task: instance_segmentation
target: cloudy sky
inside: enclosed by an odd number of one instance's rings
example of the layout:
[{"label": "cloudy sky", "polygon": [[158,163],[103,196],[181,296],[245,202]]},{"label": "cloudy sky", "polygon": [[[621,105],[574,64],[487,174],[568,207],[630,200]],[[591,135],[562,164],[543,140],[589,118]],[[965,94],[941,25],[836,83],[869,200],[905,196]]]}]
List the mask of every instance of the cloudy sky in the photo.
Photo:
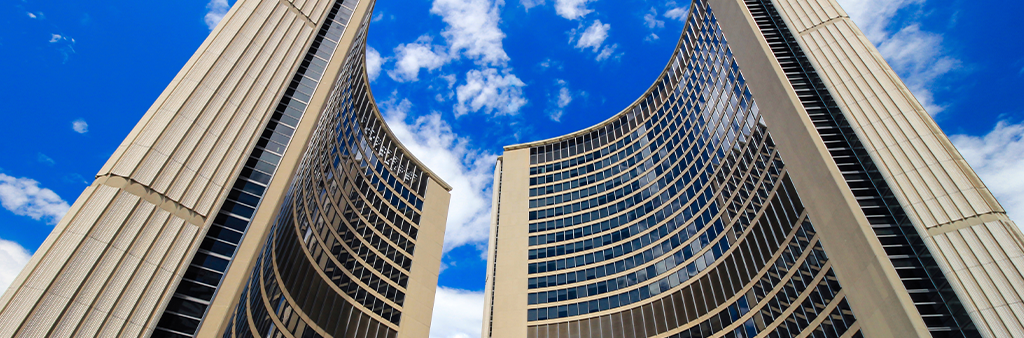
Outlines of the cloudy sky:
[{"label": "cloudy sky", "polygon": [[[479,336],[485,263],[482,257],[488,229],[493,163],[502,146],[565,134],[604,120],[636,99],[662,70],[678,39],[690,2],[627,0],[379,0],[371,26],[367,58],[375,96],[394,131],[410,149],[454,187],[432,338]],[[146,1],[109,0],[104,2],[15,0],[0,3],[0,86],[3,150],[0,160],[0,289],[4,290],[129,131],[231,6],[228,0]],[[943,128],[1016,220],[1024,220],[1024,111],[1018,103],[1024,77],[1023,29],[1013,22],[1024,7],[1020,2],[944,0],[839,0]]]}]

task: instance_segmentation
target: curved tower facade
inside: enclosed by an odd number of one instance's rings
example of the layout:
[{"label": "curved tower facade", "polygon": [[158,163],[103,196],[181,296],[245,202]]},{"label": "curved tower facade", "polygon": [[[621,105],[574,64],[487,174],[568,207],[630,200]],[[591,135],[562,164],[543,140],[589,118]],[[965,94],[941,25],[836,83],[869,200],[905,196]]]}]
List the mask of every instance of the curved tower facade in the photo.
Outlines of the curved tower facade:
[{"label": "curved tower facade", "polygon": [[495,168],[495,211],[491,231],[482,337],[595,337],[1005,337],[1023,334],[1021,304],[1024,236],[866,38],[833,0],[694,0],[676,51],[654,85],[626,110],[593,127],[554,139],[506,147]]},{"label": "curved tower facade", "polygon": [[373,99],[365,69],[365,38],[374,0],[239,0],[130,134],[0,300],[0,336],[7,337],[416,337],[428,337],[449,200],[448,186],[408,152],[388,128]]},{"label": "curved tower facade", "polygon": [[365,37],[371,15],[367,12],[350,26],[356,31],[318,122],[280,211],[238,301],[223,337],[365,337],[370,338],[427,337],[440,259],[450,189],[412,156],[389,130],[373,99],[365,69]]}]

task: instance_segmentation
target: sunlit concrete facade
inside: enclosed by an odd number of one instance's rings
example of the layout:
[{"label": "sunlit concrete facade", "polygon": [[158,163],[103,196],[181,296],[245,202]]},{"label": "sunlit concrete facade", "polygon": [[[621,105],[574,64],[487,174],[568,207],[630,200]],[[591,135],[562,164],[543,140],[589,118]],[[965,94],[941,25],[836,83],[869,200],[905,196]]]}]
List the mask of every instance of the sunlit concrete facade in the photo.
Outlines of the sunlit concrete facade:
[{"label": "sunlit concrete facade", "polygon": [[652,87],[624,111],[591,128],[553,139],[507,147],[497,163],[482,337],[564,338],[575,337],[1010,337],[1023,336],[1024,236],[927,113],[834,0],[694,0],[676,51]]},{"label": "sunlit concrete facade", "polygon": [[365,37],[374,0],[239,0],[162,94],[76,202],[0,300],[0,337],[179,337],[248,336],[271,337],[427,337],[439,267],[450,187],[412,156],[388,129],[373,100],[365,70]]}]

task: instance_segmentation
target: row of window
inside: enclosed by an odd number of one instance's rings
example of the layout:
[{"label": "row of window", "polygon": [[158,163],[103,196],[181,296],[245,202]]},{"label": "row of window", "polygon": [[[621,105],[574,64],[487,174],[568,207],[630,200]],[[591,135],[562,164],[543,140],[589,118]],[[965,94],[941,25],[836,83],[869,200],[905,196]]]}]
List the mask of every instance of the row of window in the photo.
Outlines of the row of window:
[{"label": "row of window", "polygon": [[[605,148],[609,153],[624,148],[620,151],[599,162],[549,175],[531,178],[531,185],[545,184],[574,178],[580,176],[586,176],[565,183],[531,189],[531,197],[574,188],[612,177],[618,173],[649,157],[651,153],[656,153],[658,148],[667,137],[661,132],[668,130],[673,134],[704,127],[703,121],[699,121],[696,126],[692,126],[693,121],[681,118],[679,107],[671,107],[667,105],[662,107],[653,115],[652,119],[638,126],[637,130]],[[666,128],[667,124],[674,123],[679,128]],[[605,171],[598,171],[607,167]],[[637,142],[630,144],[633,140]]]},{"label": "row of window", "polygon": [[[656,290],[663,290],[679,284],[705,269],[728,251],[751,223],[743,219],[737,219],[737,223],[724,228],[720,220],[716,221],[716,226],[710,228],[696,240],[692,242],[647,268],[615,279],[578,287],[530,294],[527,299],[532,304],[569,300],[592,296],[625,288],[654,278],[697,256],[689,265],[677,272],[676,278],[666,277],[661,279],[658,285],[650,285]],[[647,262],[659,257],[664,253],[669,253],[677,242],[671,241],[655,247],[649,259],[640,258]],[[579,278],[580,272],[557,275],[554,285],[547,284],[547,286],[555,286],[575,282],[561,276],[568,275]],[[777,199],[775,203],[763,204],[767,213],[764,217],[771,224],[774,211],[768,212],[770,208],[779,206]],[[620,261],[609,270],[615,272],[628,270],[627,265]],[[602,277],[588,271],[579,282]],[[762,205],[758,201],[754,210],[760,210]],[[550,282],[552,277],[544,278],[544,282]],[[542,287],[539,278],[537,287]],[[762,223],[754,220],[755,224]]]},{"label": "row of window", "polygon": [[[297,200],[297,205],[304,206],[310,210],[310,217],[315,225],[326,224],[339,241],[345,243],[345,256],[350,257],[360,257],[368,266],[381,267],[376,269],[380,273],[385,276],[393,276],[392,280],[397,283],[406,278],[406,272],[411,266],[411,259],[403,253],[390,242],[372,229],[370,225],[356,214],[356,209],[367,215],[372,215],[373,210],[366,206],[365,201],[358,199],[350,201],[339,196],[336,178],[329,169],[327,175],[317,174],[310,182],[316,185],[316,194],[306,191],[305,200]],[[378,224],[385,230],[390,227],[385,224]],[[325,177],[327,182],[327,188],[324,184]],[[378,251],[370,250],[371,246]],[[315,189],[308,187],[304,189]]]},{"label": "row of window", "polygon": [[[339,174],[328,173],[338,179],[327,179],[327,194],[335,204],[340,205],[335,211],[345,216],[343,218],[356,227],[363,227],[376,229],[381,235],[381,239],[372,239],[369,233],[363,234],[363,237],[381,252],[387,252],[393,250],[401,250],[409,254],[413,254],[416,243],[404,235],[398,224],[412,228],[410,223],[399,217],[394,217],[393,209],[387,207],[382,201],[371,196],[364,196],[365,180],[361,177],[353,175],[346,175],[343,167],[333,167]],[[376,241],[384,242],[384,237],[397,248],[392,249],[379,245]],[[398,219],[400,223],[389,222],[392,219]],[[402,261],[396,256],[393,261]],[[355,177],[354,184],[351,177]],[[343,193],[348,190],[348,194]]]},{"label": "row of window", "polygon": [[[338,143],[346,143],[352,150],[360,150],[361,152],[352,151],[357,157],[365,155],[367,166],[362,166],[365,170],[365,176],[369,179],[379,175],[382,184],[394,191],[395,199],[387,198],[405,214],[418,212],[410,208],[422,209],[421,192],[415,192],[406,187],[403,179],[392,174],[388,168],[388,164],[378,158],[372,145],[378,143],[368,143],[367,136],[386,132],[382,130],[377,130],[380,126],[372,127],[375,116],[372,101],[364,101],[363,97],[367,90],[360,88],[356,88],[348,93],[342,105],[356,101],[367,106],[352,110],[352,114],[347,114],[341,118],[336,127]],[[409,163],[416,171],[422,173],[415,164]],[[405,176],[412,180],[413,175],[407,171]],[[404,157],[404,154],[394,154],[385,152],[385,154]],[[378,138],[376,142],[383,142],[387,139]],[[424,183],[414,183],[425,187]],[[404,161],[413,161],[407,157]],[[386,151],[386,149],[377,149],[381,151]]]},{"label": "row of window", "polygon": [[[361,127],[348,117],[342,117],[342,121],[338,123],[338,134],[337,143],[330,145],[334,168],[339,168],[343,161],[347,163],[354,162],[351,169],[352,177],[359,186],[357,190],[378,210],[395,210],[386,212],[387,219],[410,238],[415,239],[418,232],[416,225],[420,219],[420,214],[409,206],[395,194],[390,194],[391,190],[387,190],[379,195],[371,192],[379,189],[382,181],[376,176],[387,170],[371,169],[384,165],[371,154],[365,153],[371,149],[364,146],[365,142],[360,141]],[[369,110],[374,103],[365,90],[357,90],[349,93],[354,96],[338,103],[341,110],[362,111]],[[334,143],[325,139],[320,142]]]},{"label": "row of window", "polygon": [[[331,207],[353,226],[358,227],[366,226],[367,232],[361,233],[365,239],[382,253],[386,253],[387,257],[407,270],[409,262],[408,254],[414,252],[415,246],[414,242],[402,234],[400,230],[401,226],[406,226],[412,229],[413,224],[400,217],[393,216],[394,209],[378,196],[365,189],[369,188],[364,178],[348,168],[355,165],[348,160],[336,161],[325,170],[328,177],[325,181],[326,189],[322,190],[332,203]],[[399,223],[390,222],[391,219],[398,219]],[[335,159],[339,158],[336,153],[332,155]],[[369,231],[376,228],[377,232]]]},{"label": "row of window", "polygon": [[[721,241],[705,252],[694,262],[654,283],[629,291],[608,297],[578,303],[528,310],[528,320],[542,320],[567,317],[611,309],[644,300],[683,283],[702,272],[725,253],[722,246],[726,249],[738,244],[738,248],[719,264],[682,290],[699,290],[702,283],[707,290],[704,297],[689,298],[697,301],[697,314],[706,313],[729,297],[725,294],[729,290],[739,290],[744,284],[743,280],[750,280],[781,244],[785,243],[787,234],[793,225],[780,224],[776,221],[767,221],[763,219],[751,230],[754,231],[747,240],[736,243]],[[722,275],[729,276],[723,279]]]},{"label": "row of window", "polygon": [[[570,140],[566,140],[559,143],[545,145],[531,148],[531,165],[546,162],[555,161],[596,149],[601,151],[602,156],[606,155],[603,149],[598,149],[606,144],[614,142],[637,127],[637,118],[646,119],[650,111],[645,111],[648,102],[643,102],[620,118],[586,134]],[[554,164],[559,168],[570,166],[571,159]],[[578,165],[581,159],[586,159],[586,155],[575,158]]]},{"label": "row of window", "polygon": [[[664,209],[630,226],[599,237],[547,248],[531,249],[528,254],[530,259],[551,257],[588,250],[617,242],[643,232],[657,223],[667,218],[671,219],[670,224],[661,225],[660,231],[667,232],[662,228],[680,226],[707,205],[714,193],[709,177],[708,170],[704,170],[699,178],[692,180],[693,184],[689,189],[674,191],[677,187],[673,186],[666,192],[670,198],[679,191],[679,196],[672,200],[659,196],[647,204],[655,206],[665,205]],[[631,221],[628,213],[595,224],[565,231],[530,237],[529,242],[531,246],[571,240],[614,229]],[[763,159],[758,163],[759,169],[752,173],[753,177],[760,177],[763,168],[772,162]],[[724,173],[719,173],[716,177],[719,188],[724,186]],[[689,175],[683,174],[681,180],[675,182],[676,186],[689,182]],[[669,215],[683,208],[683,219],[678,215],[673,219]],[[761,152],[770,153],[769,144],[764,144]],[[735,166],[725,166],[720,172],[735,170]],[[705,184],[699,196],[693,190]],[[718,208],[712,204],[710,215],[716,214]],[[748,148],[759,147],[757,143],[747,147],[747,154],[754,150]],[[746,173],[745,167],[740,169],[739,173]],[[731,152],[726,161],[734,155]],[[719,191],[717,195],[729,192]],[[778,168],[771,168],[777,173]],[[685,208],[686,203],[691,203]],[[642,212],[638,208],[637,213]]]},{"label": "row of window", "polygon": [[[349,248],[337,233],[333,231],[319,214],[315,206],[308,209],[304,208],[312,205],[299,201],[296,205],[296,215],[298,228],[303,235],[303,240],[307,245],[314,262],[318,262],[321,268],[329,278],[341,286],[346,284],[351,288],[355,287],[354,283],[350,283],[352,279],[359,280],[370,289],[385,297],[400,306],[404,303],[405,294],[402,290],[385,281],[371,270],[379,272],[390,266],[375,255],[369,255],[367,260],[361,262],[355,259]],[[391,273],[383,277],[404,288],[404,284],[397,283],[407,280],[406,274],[396,269],[387,269]],[[355,242],[349,236],[349,243]]]},{"label": "row of window", "polygon": [[[661,226],[652,231],[617,246],[598,251],[563,259],[529,263],[529,272],[534,273],[542,273],[574,268],[617,258],[641,250],[651,244],[664,245],[671,242],[676,244],[671,246],[679,245],[692,237],[700,231],[704,229],[705,225],[720,224],[718,219],[719,209],[716,203],[712,202],[707,208],[700,212],[700,204],[694,203]],[[561,246],[530,250],[529,259],[539,259],[584,251],[607,244],[616,243],[629,237],[629,228],[637,232],[641,232],[656,224],[657,218],[652,217],[650,222],[642,221],[624,230],[590,240],[579,242],[584,244],[577,246]],[[671,214],[675,208],[666,208],[666,214]],[[688,226],[683,225],[692,219],[693,223]],[[636,256],[650,255],[645,252]],[[662,243],[658,243],[662,238],[667,239]],[[684,230],[676,234],[675,230]]]},{"label": "row of window", "polygon": [[[645,174],[640,175],[637,181],[601,196],[564,206],[532,211],[530,213],[530,220],[534,220],[555,217],[588,209],[603,205],[633,194],[634,198],[641,193],[649,195],[655,195],[659,188],[663,188],[681,172],[686,172],[685,168],[692,164],[694,168],[699,168],[704,165],[699,159],[686,154],[701,153],[692,149],[687,151],[689,143],[687,137],[676,133],[673,137],[666,137],[664,142],[665,148],[659,151],[655,143],[651,143],[651,147],[638,154],[636,158],[637,167],[633,170],[639,173],[651,170]],[[636,176],[626,173],[618,178],[622,182]],[[572,196],[567,199],[563,196],[559,196],[552,199],[552,203],[560,197],[565,202],[573,201]],[[610,170],[617,171],[627,167],[627,162]],[[643,190],[639,189],[651,182],[659,183]],[[694,149],[698,149],[704,144],[697,142]],[[667,173],[664,177],[658,178],[662,173]],[[690,133],[689,137],[696,138],[694,134]],[[597,187],[593,187],[594,192],[598,192]],[[675,147],[674,151],[669,152],[669,149]],[[634,160],[629,160],[629,166]]]},{"label": "row of window", "polygon": [[[761,265],[755,263],[768,261],[765,257],[770,257],[777,247],[785,241],[786,234],[796,221],[793,210],[783,205],[780,198],[772,198],[763,217],[756,221],[751,234],[747,239],[738,243],[739,248],[714,269],[710,270],[707,275],[716,276],[733,270],[732,281],[738,283],[740,276],[753,275]],[[547,308],[547,315],[550,316],[552,309],[556,309],[558,317],[545,317],[539,308],[537,320],[543,320],[547,318],[562,318],[561,311],[555,308],[564,308],[568,316],[606,310],[640,301],[681,284],[703,271],[714,262],[725,255],[729,248],[736,246],[736,236],[731,236],[712,245],[693,262],[654,283],[626,292],[596,300]],[[637,271],[636,278],[650,279],[668,270],[666,261],[665,265]],[[619,286],[615,280],[596,283],[604,285],[608,293]],[[746,263],[747,269],[739,268],[741,259]],[[629,286],[630,277],[623,281]],[[665,260],[674,261],[674,255]],[[722,287],[727,284],[713,284]],[[655,272],[648,276],[649,270]],[[735,274],[738,268],[741,274]],[[602,289],[596,289],[599,295]],[[589,285],[586,292],[589,296]],[[572,288],[578,292],[580,288]]]},{"label": "row of window", "polygon": [[[682,246],[674,255],[681,255],[686,258],[677,257],[676,261],[688,260],[692,253],[698,252],[724,231],[722,220],[715,217],[714,224],[711,220],[717,213],[717,206],[713,211],[709,208],[702,217],[696,218],[693,222],[675,234],[676,224],[684,224],[679,215],[661,228],[661,232],[656,231],[649,234],[660,236],[670,235],[667,240],[644,252],[625,259],[596,268],[543,277],[530,278],[528,284],[530,289],[568,284],[595,279],[631,269],[649,262]],[[735,208],[722,217],[737,221],[744,227],[752,222],[757,212],[768,198],[768,194],[775,188],[778,172],[774,173],[756,181],[758,185],[745,186],[744,189],[758,187],[758,193],[746,193],[743,201],[736,201],[732,203],[742,206],[750,204],[748,208]],[[617,257],[632,251],[631,249],[645,243],[634,240],[619,247],[581,256],[561,262],[531,263],[529,272],[544,270],[555,271],[585,265],[600,258]],[[739,217],[739,210],[753,209],[753,214],[746,217]],[[715,224],[702,233],[705,225]],[[655,237],[649,242],[656,242],[660,237]],[[697,236],[690,244],[686,241]],[[713,207],[718,203],[712,203]]]},{"label": "row of window", "polygon": [[[644,150],[649,150],[648,146],[651,140],[660,130],[647,133],[648,130],[645,125],[639,125],[639,129],[615,143],[611,144],[607,149],[611,152],[624,148],[618,152],[611,155],[603,160],[588,165],[543,176],[531,177],[530,182],[531,186],[536,185],[541,185],[571,179],[580,176],[584,176],[590,173],[602,170],[603,168],[610,167],[621,161],[626,161],[631,159],[635,161],[640,160],[647,157],[639,154]],[[602,172],[598,172],[588,177],[593,177],[602,175],[608,177],[615,174],[607,171]],[[661,112],[655,115],[663,119],[667,114],[665,112]],[[586,179],[580,179],[579,182],[586,182]],[[631,140],[637,140],[630,145]],[[544,191],[542,186],[538,191]]]},{"label": "row of window", "polygon": [[[395,184],[409,185],[408,191],[414,191],[419,197],[424,195],[428,178],[426,173],[418,165],[411,155],[407,154],[387,130],[386,122],[381,120],[375,104],[371,104],[362,109],[354,110],[342,117],[341,123],[350,123],[355,127],[351,129],[356,135],[356,147],[362,150],[371,168],[375,170],[389,171],[393,172]],[[358,92],[362,94],[344,93],[347,99],[357,99],[370,91],[363,86],[348,89],[354,92]],[[404,208],[405,202],[401,201],[396,207]],[[383,175],[382,171],[378,174]],[[391,180],[387,180],[390,184]]]}]

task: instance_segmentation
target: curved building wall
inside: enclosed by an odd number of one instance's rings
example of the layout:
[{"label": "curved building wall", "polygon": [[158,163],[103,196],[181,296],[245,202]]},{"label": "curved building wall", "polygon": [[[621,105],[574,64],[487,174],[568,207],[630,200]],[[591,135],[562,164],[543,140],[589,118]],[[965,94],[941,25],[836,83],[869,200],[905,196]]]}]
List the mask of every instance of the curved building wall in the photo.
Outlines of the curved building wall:
[{"label": "curved building wall", "polygon": [[[1011,332],[1005,315],[977,315],[985,308],[1012,308],[1020,297],[1009,285],[1021,276],[1011,258],[1020,256],[1020,232],[1003,216],[969,217],[958,226],[982,225],[968,237],[987,238],[1004,250],[1003,264],[970,278],[966,262],[998,261],[973,254],[961,261],[959,257],[971,246],[946,249],[953,241],[933,236],[935,225],[922,224],[905,185],[894,185],[889,163],[876,160],[880,151],[851,121],[846,106],[837,105],[833,88],[819,77],[817,60],[805,55],[803,40],[795,38],[789,22],[828,21],[822,8],[839,9],[832,1],[694,0],[676,52],[654,85],[629,108],[594,127],[554,139],[506,147],[495,171],[495,214],[491,232],[483,327],[483,337],[821,337],[896,336],[972,337],[991,335],[978,321],[1007,325],[1000,332]],[[962,280],[975,285],[1001,282],[1000,295],[984,296],[1005,305],[979,304]],[[981,198],[957,210],[991,210],[994,200]],[[826,75],[853,62],[840,58],[826,62]],[[947,175],[976,178],[965,164]],[[963,197],[985,189],[978,180],[979,188],[963,189]],[[920,116],[915,112],[906,112],[912,121]]]},{"label": "curved building wall", "polygon": [[293,336],[298,337],[425,337],[429,329],[430,313],[437,277],[448,199],[447,186],[428,171],[404,149],[387,127],[373,100],[365,70],[365,38],[371,12],[367,8],[353,16],[351,27],[356,31],[308,145],[286,195],[223,335],[229,337]]},{"label": "curved building wall", "polygon": [[530,173],[527,336],[646,337],[665,335],[703,337],[726,332],[752,337],[763,332],[773,332],[781,337],[796,336],[805,331],[840,336],[859,328],[812,223],[788,177],[787,168],[759,112],[755,95],[751,93],[712,11],[706,4],[695,2],[677,53],[655,86],[637,104],[613,120],[569,138],[529,146],[531,160]]}]

